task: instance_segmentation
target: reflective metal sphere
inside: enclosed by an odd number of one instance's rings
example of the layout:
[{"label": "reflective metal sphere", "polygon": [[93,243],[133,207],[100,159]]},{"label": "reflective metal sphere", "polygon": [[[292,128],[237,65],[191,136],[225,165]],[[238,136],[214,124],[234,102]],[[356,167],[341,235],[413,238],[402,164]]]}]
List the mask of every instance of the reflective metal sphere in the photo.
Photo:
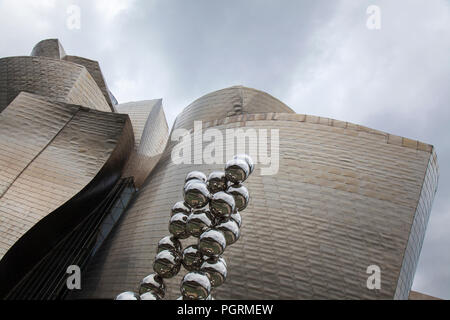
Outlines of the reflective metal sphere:
[{"label": "reflective metal sphere", "polygon": [[198,248],[202,254],[209,257],[213,256],[217,256],[221,255],[224,251],[226,247],[226,240],[224,234],[220,231],[212,229],[209,229],[200,236]]},{"label": "reflective metal sphere", "polygon": [[175,237],[181,239],[185,239],[189,237],[190,236],[188,232],[186,230],[186,224],[188,217],[188,216],[183,213],[178,213],[171,217],[169,224],[169,232]]},{"label": "reflective metal sphere", "polygon": [[172,216],[177,213],[185,213],[183,214],[189,215],[191,212],[191,208],[188,207],[184,201],[179,201],[181,202],[177,202],[173,207],[171,211],[171,214]]},{"label": "reflective metal sphere", "polygon": [[169,236],[165,237],[159,241],[158,246],[157,253],[158,253],[165,250],[172,250],[178,253],[181,253],[182,246],[180,241],[176,238],[172,236]]},{"label": "reflective metal sphere", "polygon": [[235,184],[244,182],[248,177],[250,173],[250,169],[249,166],[245,160],[241,159],[233,159],[229,161],[228,161],[225,167],[225,172],[227,180]]},{"label": "reflective metal sphere", "polygon": [[161,297],[160,297],[152,292],[147,292],[143,294],[141,294],[140,299],[141,300],[161,300]]},{"label": "reflective metal sphere", "polygon": [[205,174],[199,171],[193,171],[189,173],[188,173],[186,177],[185,182],[187,182],[191,180],[197,179],[202,181],[206,183],[207,182],[207,178]]},{"label": "reflective metal sphere", "polygon": [[211,283],[208,277],[205,273],[201,272],[194,271],[189,273],[185,275],[181,283],[181,293],[184,300],[203,300],[207,299],[210,295],[211,291]]},{"label": "reflective metal sphere", "polygon": [[235,221],[238,225],[239,228],[241,228],[242,224],[242,218],[239,212],[237,211],[231,215],[230,218]]},{"label": "reflective metal sphere", "polygon": [[232,185],[227,189],[227,193],[232,195],[235,201],[236,209],[239,211],[244,211],[247,206],[249,202],[249,194],[248,190],[245,186],[241,185]]},{"label": "reflective metal sphere", "polygon": [[195,211],[188,217],[186,225],[186,230],[190,235],[198,238],[203,232],[212,226],[213,222],[213,217],[208,209],[201,209]]},{"label": "reflective metal sphere", "polygon": [[225,172],[218,171],[214,171],[216,172],[213,172],[209,175],[207,183],[209,191],[213,194],[221,191],[225,191],[227,187],[227,181],[225,176]]},{"label": "reflective metal sphere", "polygon": [[182,263],[185,268],[189,271],[192,271],[199,270],[204,260],[203,261],[203,256],[199,250],[197,245],[192,245],[187,247],[183,250],[182,259]]},{"label": "reflective metal sphere", "polygon": [[213,195],[211,199],[210,206],[210,210],[213,215],[219,218],[228,217],[235,211],[235,204],[234,197],[224,192],[218,192]]},{"label": "reflective metal sphere", "polygon": [[114,299],[117,300],[140,300],[140,296],[137,294],[133,292],[124,292],[120,294]]},{"label": "reflective metal sphere", "polygon": [[191,208],[198,209],[202,208],[208,204],[210,197],[210,193],[205,182],[195,179],[187,182],[184,187],[183,194],[186,204],[190,206]]},{"label": "reflective metal sphere", "polygon": [[209,259],[203,263],[200,270],[206,273],[208,276],[210,280],[212,287],[217,287],[221,285],[225,282],[227,275],[227,269],[226,264],[222,262],[224,260],[217,259],[211,258],[213,259]]},{"label": "reflective metal sphere", "polygon": [[225,237],[227,246],[234,244],[239,238],[240,236],[240,230],[238,225],[234,220],[230,219],[229,220],[218,225],[214,228],[222,232]]},{"label": "reflective metal sphere", "polygon": [[250,170],[250,174],[252,174],[254,170],[255,166],[253,160],[249,155],[245,154],[241,154],[234,156],[233,159],[241,159],[246,161],[248,165]]},{"label": "reflective metal sphere", "polygon": [[179,272],[181,265],[181,257],[173,251],[169,250],[165,250],[157,254],[153,266],[154,271],[163,278],[171,278],[175,276]]},{"label": "reflective metal sphere", "polygon": [[142,299],[142,295],[149,292],[157,296],[161,299],[164,298],[166,289],[163,279],[159,274],[153,273],[143,279],[140,284],[139,289],[139,294],[141,295],[141,299]]}]

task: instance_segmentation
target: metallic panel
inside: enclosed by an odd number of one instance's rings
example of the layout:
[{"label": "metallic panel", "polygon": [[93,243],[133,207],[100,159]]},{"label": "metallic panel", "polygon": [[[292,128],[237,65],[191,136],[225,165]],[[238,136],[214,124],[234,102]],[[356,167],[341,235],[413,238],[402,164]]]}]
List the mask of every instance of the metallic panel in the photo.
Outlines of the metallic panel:
[{"label": "metallic panel", "polygon": [[[210,120],[202,128],[215,128],[223,133],[230,128],[278,129],[280,137],[280,170],[275,176],[261,176],[260,171],[262,165],[258,164],[254,173],[246,183],[250,193],[251,200],[243,215],[241,240],[227,249],[226,256],[229,272],[227,282],[212,294],[219,299],[393,299],[398,288],[399,276],[404,261],[403,256],[410,238],[410,234],[425,175],[432,156],[432,146],[349,123],[325,118],[287,113],[241,114],[237,116],[223,117],[234,103],[235,88],[212,93],[194,102],[178,117],[176,126],[190,128],[196,119]],[[114,298],[119,292],[136,289],[141,279],[151,273],[158,241],[168,235],[168,223],[171,207],[183,198],[181,192],[186,174],[194,169],[206,172],[223,169],[223,165],[174,165],[170,156],[175,143],[170,141],[159,162],[105,245],[99,252],[84,278],[85,284],[77,298]],[[256,113],[263,105],[266,111],[285,109],[270,96],[258,94],[259,103],[248,106],[244,103],[243,110]],[[369,265],[379,265],[382,273],[382,290],[370,290],[365,286],[369,276],[366,271]],[[174,299],[180,295],[179,286],[184,271],[167,282],[168,298]],[[436,186],[436,179],[431,179],[427,200],[432,200]],[[419,239],[423,238],[424,228],[413,228]],[[434,160],[429,172],[437,172]],[[428,216],[430,207],[426,206],[424,216]],[[189,245],[192,241],[184,241],[184,245]]]},{"label": "metallic panel", "polygon": [[133,176],[135,180],[135,185],[139,188],[144,182],[159,160],[162,153],[166,145],[168,137],[168,127],[164,112],[162,105],[162,99],[145,101],[122,104],[116,106],[117,112],[121,113],[125,113],[129,115],[133,126],[135,137],[135,151],[130,159],[123,177]]},{"label": "metallic panel", "polygon": [[93,78],[100,89],[107,102],[111,109],[110,111],[114,112],[113,103],[109,91],[108,87],[102,73],[99,63],[96,61],[76,56],[67,55],[62,58],[63,60],[71,62],[84,66]]},{"label": "metallic panel", "polygon": [[0,112],[10,104],[16,97],[22,91],[33,93],[46,97],[53,100],[71,104],[75,104],[94,109],[104,111],[112,111],[94,80],[85,67],[73,63],[45,57],[11,57],[0,59]]},{"label": "metallic panel", "polygon": [[264,92],[257,90],[240,86],[236,86],[217,91],[206,95],[195,101],[183,110],[183,112],[175,119],[174,129],[181,128],[189,129],[193,128],[194,121],[210,121],[236,115],[272,112],[285,113],[294,113],[294,111],[276,98]]},{"label": "metallic panel", "polygon": [[47,39],[41,41],[37,44],[36,44],[31,53],[31,56],[36,56],[52,58],[57,59],[63,59],[66,54],[63,47],[59,41],[58,39]]},{"label": "metallic panel", "polygon": [[416,209],[413,222],[411,228],[409,239],[403,258],[403,264],[400,273],[397,289],[395,294],[395,298],[404,300],[408,299],[413,282],[416,269],[423,243],[430,215],[434,197],[437,191],[438,181],[438,166],[436,154],[433,149],[433,152],[429,160],[428,167],[425,175],[419,200]]},{"label": "metallic panel", "polygon": [[89,212],[103,194],[107,193],[120,177],[134,142],[131,123],[127,115],[101,112],[78,106],[61,103],[49,103],[48,99],[27,93],[21,93],[0,115],[0,148],[2,152],[0,159],[1,192],[0,197],[0,281],[2,285],[0,293],[11,279],[23,275],[26,269],[51,247],[53,242],[62,236]]}]

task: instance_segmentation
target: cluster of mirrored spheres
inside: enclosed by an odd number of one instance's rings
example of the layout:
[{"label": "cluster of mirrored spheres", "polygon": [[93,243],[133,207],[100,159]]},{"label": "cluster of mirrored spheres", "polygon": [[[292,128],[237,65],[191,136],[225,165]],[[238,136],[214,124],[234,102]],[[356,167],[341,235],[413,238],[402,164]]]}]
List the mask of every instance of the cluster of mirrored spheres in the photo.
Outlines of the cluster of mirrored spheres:
[{"label": "cluster of mirrored spheres", "polygon": [[[240,238],[241,217],[240,213],[246,208],[249,202],[249,193],[243,183],[254,170],[253,160],[247,155],[237,155],[225,165],[225,172],[214,171],[207,177],[204,173],[196,171],[189,173],[186,177],[183,191],[184,201],[177,202],[172,208],[169,229],[171,235],[159,240],[157,253],[153,266],[154,272],[142,280],[139,287],[139,293],[131,292],[125,292],[118,295],[115,300],[160,300],[164,298],[166,291],[164,280],[175,277],[183,266],[188,272],[183,278],[180,286],[181,296],[179,300],[212,300],[211,289],[221,286],[225,282],[227,275],[227,264],[222,255],[227,247],[235,243]],[[193,237],[198,239],[198,244],[187,246],[183,250],[181,240]]]}]

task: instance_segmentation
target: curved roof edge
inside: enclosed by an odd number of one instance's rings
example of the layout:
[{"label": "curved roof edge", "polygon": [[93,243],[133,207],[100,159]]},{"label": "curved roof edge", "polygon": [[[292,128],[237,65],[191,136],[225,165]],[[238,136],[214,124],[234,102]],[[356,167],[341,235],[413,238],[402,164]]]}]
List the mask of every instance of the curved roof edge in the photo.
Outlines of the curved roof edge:
[{"label": "curved roof edge", "polygon": [[62,45],[59,40],[60,39],[46,39],[39,42],[34,46],[30,55],[32,56],[41,57],[48,57],[58,59],[63,59],[66,55],[66,53]]},{"label": "curved roof edge", "polygon": [[257,121],[269,120],[282,121],[302,122],[327,126],[337,128],[344,130],[350,130],[357,133],[368,134],[378,137],[385,140],[387,144],[391,144],[426,152],[431,153],[435,150],[434,146],[420,141],[407,138],[395,135],[349,122],[342,121],[329,118],[303,114],[277,113],[261,113],[259,114],[244,114],[211,121],[207,121],[203,123],[203,128],[207,128],[225,124],[238,122]]},{"label": "curved roof edge", "polygon": [[[268,96],[283,105],[289,110],[293,113],[295,113],[295,111],[287,105],[284,102],[267,92],[253,88],[244,86],[242,85],[235,85],[233,86],[232,86],[213,91],[206,94],[195,100],[188,105],[188,107],[193,104],[201,100],[210,95],[216,94],[230,89],[242,89],[248,91],[250,91]],[[289,112],[285,112],[288,113],[290,113]]]}]

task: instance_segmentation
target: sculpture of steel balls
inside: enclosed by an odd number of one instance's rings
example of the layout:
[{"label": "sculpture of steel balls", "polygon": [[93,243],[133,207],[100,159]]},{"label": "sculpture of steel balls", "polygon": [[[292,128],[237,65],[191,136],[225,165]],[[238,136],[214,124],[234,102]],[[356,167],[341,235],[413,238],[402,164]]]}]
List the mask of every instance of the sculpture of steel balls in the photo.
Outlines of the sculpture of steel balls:
[{"label": "sculpture of steel balls", "polygon": [[230,216],[235,210],[235,201],[233,196],[225,192],[221,191],[212,195],[211,201],[210,204],[210,210],[213,215],[218,218],[226,218]]},{"label": "sculpture of steel balls", "polygon": [[[177,202],[172,208],[169,223],[169,231],[172,236],[167,236],[159,241],[153,267],[154,272],[143,279],[139,286],[139,294],[132,292],[125,292],[118,295],[115,300],[160,300],[164,298],[166,291],[164,279],[173,278],[180,270],[182,265],[188,272],[180,284],[181,297],[177,300],[214,300],[211,294],[212,289],[222,285],[227,277],[227,265],[222,256],[226,248],[234,243],[239,239],[242,222],[241,212],[249,205],[249,191],[242,184],[255,169],[254,161],[246,154],[234,156],[232,160],[227,162],[224,172],[214,171],[207,177],[204,173],[197,171],[190,172],[186,177],[183,189],[183,201]],[[186,239],[191,236],[198,238],[198,244],[188,246],[183,250],[180,240]]]},{"label": "sculpture of steel balls", "polygon": [[198,210],[194,210],[187,220],[186,225],[186,230],[190,235],[194,237],[199,238],[202,233],[213,225],[214,218],[208,209],[202,209]]},{"label": "sculpture of steel balls", "polygon": [[224,251],[226,247],[226,239],[224,235],[221,231],[213,229],[209,229],[202,234],[199,239],[199,249],[202,254],[209,257],[220,256]]},{"label": "sculpture of steel balls", "polygon": [[226,245],[228,246],[233,244],[239,239],[240,235],[240,229],[238,225],[234,220],[230,219],[229,220],[221,223],[215,227],[216,229],[217,230],[222,232],[226,241]]},{"label": "sculpture of steel balls", "polygon": [[185,269],[189,271],[194,271],[199,269],[203,263],[204,261],[203,256],[199,250],[197,245],[192,245],[187,247],[183,250],[182,257],[182,263]]},{"label": "sculpture of steel balls", "polygon": [[204,272],[208,275],[208,277],[210,280],[212,287],[217,287],[221,285],[225,282],[227,275],[227,268],[226,263],[225,263],[223,258],[221,259],[216,258],[212,258],[207,260],[201,265],[200,270]]},{"label": "sculpture of steel balls", "polygon": [[239,212],[237,211],[231,215],[230,218],[237,223],[239,228],[241,227],[242,223],[242,218]]},{"label": "sculpture of steel balls", "polygon": [[153,266],[154,271],[163,278],[171,278],[175,276],[179,272],[181,265],[181,259],[180,254],[172,250],[164,250],[157,254]]},{"label": "sculpture of steel balls", "polygon": [[248,204],[249,200],[249,194],[248,190],[245,186],[241,185],[231,185],[225,192],[231,195],[232,195],[235,201],[236,210],[241,211],[245,210]]},{"label": "sculpture of steel balls", "polygon": [[161,298],[157,295],[152,292],[151,293],[150,291],[145,293],[140,296],[140,300],[153,300],[151,301],[157,300],[161,300]]},{"label": "sculpture of steel balls", "polygon": [[188,173],[185,179],[185,182],[187,182],[191,180],[200,180],[206,183],[207,182],[207,178],[205,174],[201,172],[197,171],[193,171],[189,173]]},{"label": "sculpture of steel balls", "polygon": [[140,284],[139,289],[139,294],[141,295],[141,299],[142,299],[142,295],[146,293],[151,293],[156,296],[160,299],[164,298],[166,289],[163,279],[159,274],[153,273],[143,279]]},{"label": "sculpture of steel balls", "polygon": [[189,237],[190,236],[186,229],[186,224],[189,216],[183,213],[177,213],[171,217],[169,224],[169,232],[176,238],[181,239],[185,239]]},{"label": "sculpture of steel balls", "polygon": [[173,207],[171,211],[171,216],[175,215],[177,213],[183,213],[187,215],[189,215],[191,212],[191,208],[187,206],[184,202],[185,201],[179,201],[181,202],[177,202]]},{"label": "sculpture of steel balls", "polygon": [[247,179],[250,174],[250,168],[247,161],[244,159],[240,158],[236,158],[227,162],[225,169],[226,179],[234,184],[242,183],[243,182]]},{"label": "sculpture of steel balls", "polygon": [[203,272],[198,271],[194,271],[186,274],[183,278],[181,285],[181,293],[183,297],[183,300],[207,300],[211,293],[211,283],[209,277]]},{"label": "sculpture of steel balls", "polygon": [[227,187],[227,181],[225,176],[225,172],[215,171],[210,174],[207,183],[209,191],[213,194],[218,192],[221,191],[225,191]]},{"label": "sculpture of steel balls", "polygon": [[241,154],[233,157],[233,159],[239,159],[244,160],[246,161],[248,165],[250,170],[250,174],[252,174],[254,170],[255,166],[253,161],[251,157],[249,155],[245,154]]},{"label": "sculpture of steel balls", "polygon": [[168,250],[172,250],[176,252],[181,252],[182,248],[181,242],[176,238],[173,236],[167,236],[159,241],[157,251],[157,253],[160,253],[161,251]]},{"label": "sculpture of steel balls", "polygon": [[195,179],[187,181],[184,187],[183,193],[184,195],[185,203],[194,209],[199,209],[205,207],[209,203],[210,193],[207,186],[206,182],[199,180]]},{"label": "sculpture of steel balls", "polygon": [[124,292],[120,294],[114,299],[117,300],[140,300],[140,296],[137,294],[133,292]]}]

